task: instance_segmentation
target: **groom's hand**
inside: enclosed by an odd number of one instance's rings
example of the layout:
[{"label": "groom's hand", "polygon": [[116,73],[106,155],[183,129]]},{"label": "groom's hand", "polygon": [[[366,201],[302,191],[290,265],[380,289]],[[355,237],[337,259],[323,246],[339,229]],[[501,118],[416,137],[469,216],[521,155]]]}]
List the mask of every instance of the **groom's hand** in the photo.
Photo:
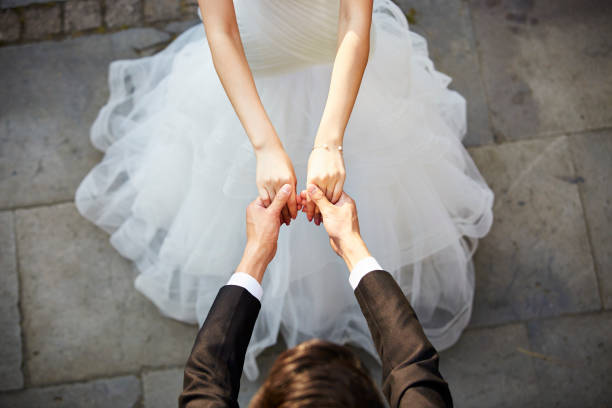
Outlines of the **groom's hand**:
[{"label": "groom's hand", "polygon": [[266,209],[264,201],[259,197],[248,206],[246,212],[246,219],[247,241],[243,256],[237,270],[251,275],[261,283],[265,271],[268,265],[275,256],[279,231],[281,224],[281,212],[286,205],[291,196],[293,188],[290,184],[285,184],[276,194],[271,204]]},{"label": "groom's hand", "polygon": [[355,264],[361,260],[371,255],[361,237],[360,232],[356,206],[352,198],[343,192],[336,204],[332,204],[323,193],[316,185],[311,184],[303,195],[307,194],[308,198],[314,202],[322,215],[323,224],[330,238],[330,244],[335,252],[344,259],[350,271],[352,270]]}]

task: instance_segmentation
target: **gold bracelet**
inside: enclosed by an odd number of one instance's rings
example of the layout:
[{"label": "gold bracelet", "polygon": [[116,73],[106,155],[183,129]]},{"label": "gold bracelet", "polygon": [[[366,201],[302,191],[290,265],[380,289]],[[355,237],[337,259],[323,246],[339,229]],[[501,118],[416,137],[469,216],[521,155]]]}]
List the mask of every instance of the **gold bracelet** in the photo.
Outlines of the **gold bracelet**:
[{"label": "gold bracelet", "polygon": [[[319,148],[323,148],[329,151],[330,150],[330,146],[326,144],[321,144],[323,145],[315,145],[312,150]],[[337,146],[337,150],[340,152],[344,151],[342,145],[338,145],[340,146]]]}]

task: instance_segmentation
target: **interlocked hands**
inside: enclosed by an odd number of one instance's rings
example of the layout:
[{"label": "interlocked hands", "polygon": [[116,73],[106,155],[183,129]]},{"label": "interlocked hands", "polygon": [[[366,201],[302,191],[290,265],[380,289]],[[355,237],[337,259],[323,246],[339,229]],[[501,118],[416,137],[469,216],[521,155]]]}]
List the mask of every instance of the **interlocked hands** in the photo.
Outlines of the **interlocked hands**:
[{"label": "interlocked hands", "polygon": [[[282,147],[275,147],[257,152],[257,159],[256,182],[260,199],[265,207],[269,206],[276,196],[281,187],[285,184],[290,184],[292,188],[290,195],[279,216],[282,223],[289,225],[292,219],[296,219],[299,210],[304,209],[309,221],[314,221],[316,225],[320,225],[322,220],[320,209],[307,195],[303,195],[304,201],[299,201],[297,191],[297,182],[293,166],[290,159]],[[332,147],[326,148],[314,148],[309,157],[307,175],[307,184],[314,184],[318,186],[324,195],[331,203],[335,204],[340,200],[346,175],[344,163],[341,151]]]},{"label": "interlocked hands", "polygon": [[[343,191],[336,204],[332,204],[316,185],[310,184],[307,189],[296,196],[297,208],[307,213],[306,202],[312,202],[320,212],[322,222],[329,236],[332,249],[343,258],[350,270],[360,260],[370,255],[361,237],[360,233],[356,207],[353,199]],[[281,224],[282,212],[293,193],[291,184],[286,184],[280,188],[271,204],[266,208],[260,196],[248,206],[246,214],[247,223],[247,242],[242,260],[237,270],[242,271],[247,271],[260,282],[269,263],[275,256],[279,231]]]},{"label": "interlocked hands", "polygon": [[300,210],[305,213],[309,221],[313,221],[317,225],[323,224],[329,236],[331,248],[343,258],[350,270],[360,260],[367,257],[369,253],[360,235],[356,206],[352,198],[342,191],[346,175],[341,149],[323,147],[313,149],[308,162],[307,189],[298,194],[296,190],[297,183],[292,163],[285,151],[281,147],[257,152],[257,182],[259,197],[248,206],[246,215],[247,227],[247,242],[242,260],[237,270],[246,271],[261,282],[267,265],[275,257],[280,227],[283,223],[289,226],[292,219],[296,219]]}]

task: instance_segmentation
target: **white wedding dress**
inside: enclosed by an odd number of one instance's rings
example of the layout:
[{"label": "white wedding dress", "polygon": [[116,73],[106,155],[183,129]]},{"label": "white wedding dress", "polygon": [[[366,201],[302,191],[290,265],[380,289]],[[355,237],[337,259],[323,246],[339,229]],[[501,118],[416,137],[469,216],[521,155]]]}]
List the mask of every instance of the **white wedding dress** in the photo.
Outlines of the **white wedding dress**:
[{"label": "white wedding dress", "polygon": [[[245,208],[257,195],[255,180],[255,158],[249,141],[221,85],[213,64],[201,23],[183,33],[163,51],[151,57],[113,62],[110,67],[110,98],[91,129],[91,140],[106,156],[86,177],[76,193],[76,204],[83,215],[111,234],[110,243],[125,257],[133,260],[140,273],[134,285],[166,315],[185,322],[202,323],[217,293],[238,264],[245,242]],[[461,95],[446,88],[451,79],[435,70],[424,39],[409,30],[405,15],[390,0],[374,0],[370,57],[345,135],[344,152],[347,176],[344,188],[357,202],[363,239],[380,264],[392,274],[410,300],[431,341],[439,350],[453,345],[470,319],[475,280],[471,260],[478,238],[485,236],[491,226],[493,195],[460,141],[466,132],[466,103]],[[307,161],[327,96],[336,45],[339,2],[328,0],[235,0],[235,6],[242,40],[260,97],[294,165],[299,187],[304,189]],[[350,287],[345,265],[331,250],[324,228],[310,224],[302,214],[290,227],[281,227],[277,254],[264,277],[262,306],[246,356],[245,373],[250,380],[259,375],[255,357],[265,348],[276,343],[279,332],[289,347],[313,337],[358,345],[376,356],[368,328]]]}]

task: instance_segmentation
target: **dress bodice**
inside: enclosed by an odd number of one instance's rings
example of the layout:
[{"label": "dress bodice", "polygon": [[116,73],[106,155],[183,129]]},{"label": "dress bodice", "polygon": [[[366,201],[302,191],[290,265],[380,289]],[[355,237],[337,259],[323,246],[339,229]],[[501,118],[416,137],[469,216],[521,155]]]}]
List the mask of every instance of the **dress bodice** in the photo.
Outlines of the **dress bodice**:
[{"label": "dress bodice", "polygon": [[259,73],[285,71],[305,65],[333,62],[336,50],[339,7],[339,0],[234,0],[238,24],[247,59],[252,71]]},{"label": "dress bodice", "polygon": [[[311,65],[333,63],[336,52],[340,0],[234,0],[234,4],[238,26],[246,57],[252,72],[257,75],[268,75],[291,71]],[[375,47],[375,28],[373,24],[371,30],[370,55]]]}]

